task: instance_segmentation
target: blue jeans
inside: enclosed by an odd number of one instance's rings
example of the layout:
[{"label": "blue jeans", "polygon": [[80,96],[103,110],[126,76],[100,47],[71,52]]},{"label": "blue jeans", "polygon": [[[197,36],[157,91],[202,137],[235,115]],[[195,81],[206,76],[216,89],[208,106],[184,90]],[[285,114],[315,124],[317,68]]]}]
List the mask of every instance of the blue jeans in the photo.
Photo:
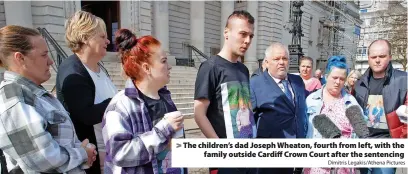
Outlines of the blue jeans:
[{"label": "blue jeans", "polygon": [[396,170],[396,168],[360,168],[360,174],[395,174]]}]

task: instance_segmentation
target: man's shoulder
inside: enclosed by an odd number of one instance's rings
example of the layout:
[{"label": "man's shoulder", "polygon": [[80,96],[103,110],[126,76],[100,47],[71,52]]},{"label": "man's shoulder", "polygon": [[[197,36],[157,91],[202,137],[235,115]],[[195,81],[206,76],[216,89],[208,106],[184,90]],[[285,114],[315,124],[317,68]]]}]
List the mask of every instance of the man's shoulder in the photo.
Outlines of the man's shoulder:
[{"label": "man's shoulder", "polygon": [[62,61],[60,65],[59,64],[59,69],[57,70],[63,70],[69,67],[75,66],[77,63],[77,61],[75,61],[79,58],[74,54],[72,55],[71,55]]},{"label": "man's shoulder", "polygon": [[301,77],[299,75],[291,74],[288,73],[288,77],[292,82],[299,83],[303,83],[303,81]]},{"label": "man's shoulder", "polygon": [[355,82],[354,90],[358,89],[363,88],[362,84],[365,82],[363,81],[369,78],[368,73],[364,73],[360,78],[360,79]]},{"label": "man's shoulder", "polygon": [[[138,109],[139,107],[140,106],[136,103],[140,102],[136,99],[130,98],[130,97],[126,95],[126,91],[124,90],[122,90],[119,92],[113,97],[112,98],[107,107],[105,111],[105,113],[109,112],[110,111],[114,111],[122,113],[126,113],[132,111],[132,109]],[[125,114],[124,114],[122,115],[127,115]]]},{"label": "man's shoulder", "polygon": [[261,82],[261,81],[263,78],[263,73],[265,72],[260,71],[258,68],[259,71],[255,72],[257,73],[253,73],[250,79],[250,81],[251,83],[256,82]]},{"label": "man's shoulder", "polygon": [[256,69],[252,74],[251,77],[262,75],[260,74],[263,73],[263,70],[262,72],[261,68]]},{"label": "man's shoulder", "polygon": [[398,78],[405,78],[405,80],[408,76],[408,73],[400,70],[394,69],[393,75]]},{"label": "man's shoulder", "polygon": [[204,69],[209,70],[215,68],[216,64],[215,61],[216,57],[212,56],[210,57],[206,60],[200,64],[199,70]]},{"label": "man's shoulder", "polygon": [[394,70],[393,75],[395,80],[393,80],[395,81],[390,83],[393,84],[397,84],[397,86],[401,86],[406,88],[405,89],[407,88],[408,74],[407,72],[402,71],[398,70]]},{"label": "man's shoulder", "polygon": [[83,75],[82,70],[84,68],[78,57],[74,54],[67,58],[59,65],[57,75],[57,81],[64,79],[68,76],[72,74],[78,74]]}]

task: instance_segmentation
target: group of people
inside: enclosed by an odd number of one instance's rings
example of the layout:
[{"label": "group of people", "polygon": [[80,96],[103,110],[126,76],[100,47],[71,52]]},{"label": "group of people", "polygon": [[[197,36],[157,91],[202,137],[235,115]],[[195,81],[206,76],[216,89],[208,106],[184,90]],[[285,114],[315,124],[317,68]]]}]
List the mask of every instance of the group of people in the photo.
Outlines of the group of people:
[{"label": "group of people", "polygon": [[[288,47],[281,43],[272,43],[265,51],[265,56],[261,67],[250,76],[247,68],[239,61],[249,47],[254,34],[254,18],[246,11],[236,11],[228,17],[224,32],[224,44],[221,51],[201,64],[196,78],[194,111],[196,123],[207,138],[325,138],[313,123],[314,118],[323,116],[330,120],[339,130],[340,138],[367,138],[356,136],[349,119],[346,115],[346,110],[353,106],[359,108],[361,119],[366,119],[370,138],[406,138],[407,73],[393,68],[391,62],[392,57],[391,53],[392,47],[387,40],[382,39],[372,42],[368,48],[368,55],[369,69],[361,76],[357,70],[350,71],[344,56],[333,56],[328,59],[323,77],[316,71],[317,77],[312,77],[313,59],[304,55],[299,61],[300,76],[288,73],[290,59]],[[248,174],[252,173],[263,174],[290,174],[294,173],[327,174],[333,173],[346,174],[357,172],[352,168],[341,168],[337,169],[323,168],[258,168],[220,168],[218,169],[210,169],[210,174],[227,174],[231,173]],[[395,174],[395,168],[363,168],[358,171],[363,174]],[[405,122],[400,122],[400,117],[405,118]],[[395,113],[402,108],[406,110]]]},{"label": "group of people", "polygon": [[[13,173],[130,173],[145,174],[150,173],[187,174],[187,168],[171,168],[171,139],[178,130],[183,129],[184,116],[177,109],[166,86],[170,79],[171,66],[168,62],[159,40],[151,36],[136,37],[129,29],[121,29],[116,32],[114,41],[122,64],[123,70],[127,77],[125,89],[119,92],[99,63],[106,54],[108,40],[104,20],[88,12],[78,11],[65,22],[65,36],[67,44],[74,54],[65,59],[58,68],[56,83],[57,92],[55,97],[40,85],[51,77],[50,67],[53,63],[49,56],[46,42],[37,30],[20,26],[9,25],[0,29],[0,65],[6,69],[0,85],[0,147],[5,156],[8,172]],[[329,59],[324,76],[326,82],[323,86],[319,80],[310,76],[314,60],[305,56],[300,62],[300,76],[288,73],[289,57],[287,47],[280,43],[272,43],[265,52],[263,67],[250,78],[250,74],[246,66],[238,61],[246,52],[254,35],[254,19],[247,11],[234,11],[228,18],[224,32],[224,44],[222,50],[201,64],[196,79],[194,99],[194,108],[195,120],[206,138],[322,138],[310,120],[318,114],[325,114],[341,129],[343,138],[351,138],[353,129],[345,116],[345,109],[352,105],[359,105],[364,112],[368,110],[368,120],[375,120],[370,130],[375,137],[390,137],[390,127],[385,116],[399,108],[406,101],[407,89],[407,74],[392,68],[391,61],[391,46],[387,40],[379,40],[372,43],[369,48],[369,59],[370,69],[356,82],[347,87],[350,92],[346,91],[345,83],[348,72],[345,56],[334,56]],[[221,168],[209,170],[213,173],[226,174],[237,173],[268,173],[287,174],[302,171],[302,169],[278,168]],[[381,117],[371,118],[371,109],[375,106],[383,110]],[[330,173],[330,169],[313,169],[303,169],[304,173]],[[392,174],[395,169],[366,169],[366,173],[382,170]],[[338,169],[338,173],[346,173],[354,170]]]},{"label": "group of people", "polygon": [[165,86],[169,81],[171,67],[168,63],[166,55],[158,40],[151,36],[145,36],[138,38],[128,29],[120,29],[115,34],[115,42],[127,79],[125,89],[119,92],[99,63],[106,54],[106,48],[110,42],[107,37],[106,26],[102,19],[88,12],[78,11],[65,22],[65,38],[68,46],[74,53],[59,65],[56,80],[56,97],[50,93],[41,85],[51,77],[50,67],[53,63],[49,56],[46,42],[37,30],[20,26],[11,25],[0,28],[0,65],[6,69],[0,85],[0,147],[5,157],[0,159],[7,162],[2,169],[12,173],[128,173],[164,173],[187,174],[187,169],[171,168],[170,142],[172,135],[183,127],[183,118],[180,112],[174,112],[171,117],[165,117],[166,114],[177,110],[169,91]]}]

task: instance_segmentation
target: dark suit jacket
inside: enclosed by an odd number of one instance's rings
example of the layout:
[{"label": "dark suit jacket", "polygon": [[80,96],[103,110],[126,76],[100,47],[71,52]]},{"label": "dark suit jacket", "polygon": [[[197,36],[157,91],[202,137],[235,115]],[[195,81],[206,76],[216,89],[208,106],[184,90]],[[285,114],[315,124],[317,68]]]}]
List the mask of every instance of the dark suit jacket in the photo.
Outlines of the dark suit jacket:
[{"label": "dark suit jacket", "polygon": [[[98,104],[94,104],[95,96],[95,85],[90,75],[76,54],[70,56],[61,63],[58,69],[56,83],[57,93],[57,97],[69,113],[74,125],[78,137],[81,142],[88,137],[90,143],[97,145],[93,125],[101,123],[105,110],[111,99],[107,99],[101,103]],[[98,156],[92,167],[85,172],[89,173],[101,173],[100,168],[99,156]]]},{"label": "dark suit jacket", "polygon": [[[258,75],[253,75],[250,80],[251,100],[254,112],[255,120],[256,118],[258,127],[257,134],[257,138],[306,138],[307,128],[306,101],[306,91],[304,83],[300,76],[288,74],[288,80],[292,88],[295,97],[295,105],[291,102],[270,75],[267,70],[266,70]],[[259,174],[293,174],[295,168],[259,168],[256,173]]]},{"label": "dark suit jacket", "polygon": [[288,79],[291,85],[295,98],[295,105],[293,105],[269,74],[268,71],[265,71],[259,75],[253,76],[250,81],[251,96],[251,100],[258,126],[257,137],[268,138],[305,138],[307,130],[307,122],[306,105],[305,101],[306,93],[305,87],[303,81],[299,75],[288,74]]}]

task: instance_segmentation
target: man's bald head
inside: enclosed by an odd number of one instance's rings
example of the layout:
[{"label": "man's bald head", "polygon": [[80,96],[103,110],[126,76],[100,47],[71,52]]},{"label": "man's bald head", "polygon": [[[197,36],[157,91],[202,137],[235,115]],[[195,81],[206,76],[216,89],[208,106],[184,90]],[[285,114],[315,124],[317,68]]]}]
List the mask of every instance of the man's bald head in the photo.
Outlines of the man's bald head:
[{"label": "man's bald head", "polygon": [[378,44],[383,44],[387,46],[389,55],[391,56],[392,54],[391,49],[392,51],[391,43],[387,40],[383,39],[379,39],[374,41],[369,45],[367,54],[370,55],[370,49],[373,45]]}]

